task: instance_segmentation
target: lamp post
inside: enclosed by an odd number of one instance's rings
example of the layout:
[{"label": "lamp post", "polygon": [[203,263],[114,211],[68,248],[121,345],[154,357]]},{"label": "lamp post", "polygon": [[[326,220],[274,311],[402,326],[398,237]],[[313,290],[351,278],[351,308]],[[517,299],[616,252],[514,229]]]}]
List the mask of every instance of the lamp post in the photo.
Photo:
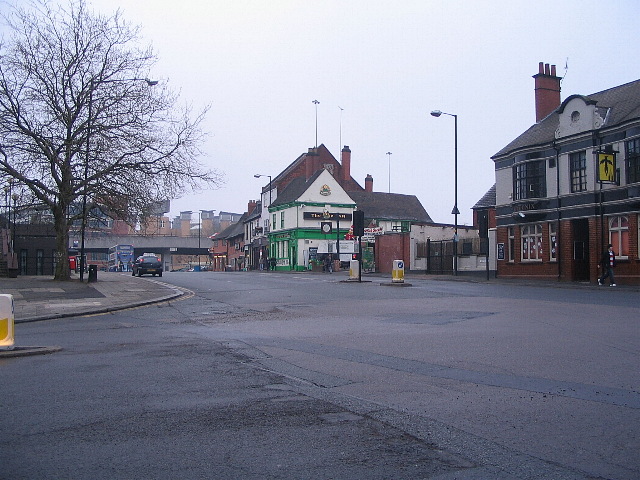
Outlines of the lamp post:
[{"label": "lamp post", "polygon": [[201,240],[201,229],[202,215],[202,211],[201,209],[198,213],[199,217],[198,226],[198,271],[201,271],[201,260],[200,256]]},{"label": "lamp post", "polygon": [[340,112],[339,137],[339,147],[338,151],[341,151],[342,147],[343,147],[342,142],[342,113],[344,109],[342,107],[338,106],[339,110],[340,108]]},{"label": "lamp post", "polygon": [[386,152],[386,154],[388,157],[388,169],[389,171],[388,176],[389,194],[390,192],[390,177],[391,171],[390,162],[390,158],[392,154],[392,152]]},{"label": "lamp post", "polygon": [[257,178],[264,177],[268,177],[269,179],[269,206],[271,205],[271,201],[272,181],[272,177],[271,175],[255,174],[254,177]]},{"label": "lamp post", "polygon": [[448,115],[454,117],[454,206],[451,213],[454,215],[454,275],[458,274],[458,260],[457,256],[458,244],[458,217],[459,213],[458,206],[458,179],[457,156],[457,115],[440,111],[441,110],[435,110],[430,113],[435,117],[439,117],[442,115]]},{"label": "lamp post", "polygon": [[84,170],[84,184],[82,206],[81,239],[80,262],[80,281],[83,281],[85,266],[85,241],[86,221],[87,213],[86,209],[87,205],[87,192],[88,184],[87,180],[88,176],[90,148],[90,142],[92,123],[92,115],[93,93],[96,86],[102,83],[128,82],[139,81],[144,81],[149,86],[154,86],[158,84],[158,81],[146,78],[118,79],[107,80],[100,82],[96,82],[92,77],[89,84],[88,114],[87,121],[86,146]]},{"label": "lamp post", "polygon": [[[269,178],[269,204],[267,207],[267,221],[270,222],[268,207],[271,205],[272,201],[272,176],[270,175],[258,174],[254,174],[254,178],[267,177]],[[263,220],[263,227],[265,226],[265,222]],[[270,258],[270,254],[269,253],[268,258]],[[267,269],[269,269],[268,267],[267,265]]]},{"label": "lamp post", "polygon": [[320,102],[318,100],[314,100],[311,102],[315,104],[315,145],[316,149],[318,145],[318,131],[317,110],[317,106]]},{"label": "lamp post", "polygon": [[[16,223],[17,217],[16,219],[17,209],[17,201],[20,196],[16,193],[12,193],[11,197],[13,201],[13,218],[11,248],[11,253],[15,256],[15,251],[16,227]],[[17,268],[17,264],[13,266]]]}]

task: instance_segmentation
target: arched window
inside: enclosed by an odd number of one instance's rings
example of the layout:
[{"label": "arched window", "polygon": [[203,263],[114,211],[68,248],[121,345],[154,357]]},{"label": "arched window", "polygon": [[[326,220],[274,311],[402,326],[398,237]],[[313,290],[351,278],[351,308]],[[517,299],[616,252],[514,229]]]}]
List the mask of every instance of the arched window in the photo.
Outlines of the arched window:
[{"label": "arched window", "polygon": [[629,230],[628,217],[624,216],[614,216],[609,218],[609,241],[613,246],[615,254],[619,257],[627,257],[629,254]]}]

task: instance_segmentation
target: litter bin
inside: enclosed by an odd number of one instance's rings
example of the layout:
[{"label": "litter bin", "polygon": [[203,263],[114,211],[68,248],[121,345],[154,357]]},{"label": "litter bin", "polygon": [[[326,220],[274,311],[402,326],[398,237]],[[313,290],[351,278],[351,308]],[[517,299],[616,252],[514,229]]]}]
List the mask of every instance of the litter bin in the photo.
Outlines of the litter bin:
[{"label": "litter bin", "polygon": [[97,265],[89,265],[88,268],[88,281],[89,283],[93,282],[97,282]]}]

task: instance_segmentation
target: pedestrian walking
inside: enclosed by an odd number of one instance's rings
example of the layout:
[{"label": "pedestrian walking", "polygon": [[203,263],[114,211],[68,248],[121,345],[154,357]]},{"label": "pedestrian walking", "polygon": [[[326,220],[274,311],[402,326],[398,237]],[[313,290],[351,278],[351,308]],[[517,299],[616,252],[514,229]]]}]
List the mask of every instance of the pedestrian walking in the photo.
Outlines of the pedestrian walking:
[{"label": "pedestrian walking", "polygon": [[332,260],[331,255],[327,254],[325,257],[325,272],[332,273]]},{"label": "pedestrian walking", "polygon": [[608,248],[603,253],[599,266],[601,265],[603,270],[601,276],[598,280],[598,285],[603,285],[605,278],[609,277],[610,286],[614,287],[616,286],[613,268],[614,269],[616,260],[615,258],[615,254],[613,250],[612,244],[608,244]]}]

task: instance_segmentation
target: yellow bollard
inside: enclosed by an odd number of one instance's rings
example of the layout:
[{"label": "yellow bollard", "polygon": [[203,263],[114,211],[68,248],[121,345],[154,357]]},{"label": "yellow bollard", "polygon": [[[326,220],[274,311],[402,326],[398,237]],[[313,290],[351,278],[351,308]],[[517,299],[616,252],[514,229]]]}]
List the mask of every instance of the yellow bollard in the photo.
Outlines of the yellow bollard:
[{"label": "yellow bollard", "polygon": [[0,294],[0,348],[12,348],[14,344],[14,309],[13,296],[9,294]]},{"label": "yellow bollard", "polygon": [[401,260],[393,260],[392,277],[392,283],[404,283],[404,262]]},{"label": "yellow bollard", "polygon": [[351,260],[350,262],[349,279],[351,280],[355,280],[359,279],[359,261],[357,260]]}]

